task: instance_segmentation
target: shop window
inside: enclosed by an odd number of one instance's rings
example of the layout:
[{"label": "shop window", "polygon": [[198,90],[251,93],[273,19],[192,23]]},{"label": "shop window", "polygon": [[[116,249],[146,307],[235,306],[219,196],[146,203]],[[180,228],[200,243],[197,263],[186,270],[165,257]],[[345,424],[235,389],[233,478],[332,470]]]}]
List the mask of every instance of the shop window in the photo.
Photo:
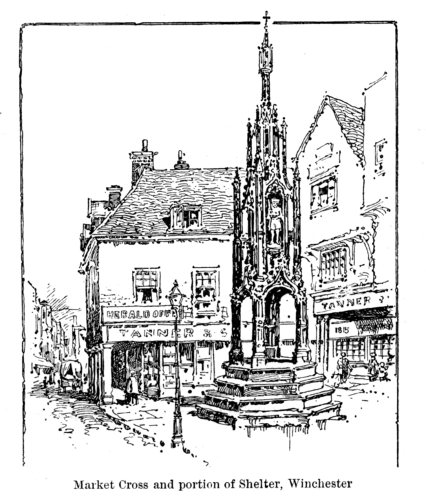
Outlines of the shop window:
[{"label": "shop window", "polygon": [[160,275],[159,268],[136,268],[133,273],[133,278],[134,294],[137,301],[144,303],[158,301],[160,292]]},{"label": "shop window", "polygon": [[335,249],[322,252],[320,262],[320,267],[321,281],[326,282],[345,279],[347,275],[347,262],[348,252],[346,247],[341,247]]},{"label": "shop window", "polygon": [[375,354],[377,358],[383,361],[387,362],[391,353],[392,347],[392,340],[391,336],[381,336],[377,337],[371,337],[370,349],[372,354]]},{"label": "shop window", "polygon": [[381,140],[375,143],[375,170],[374,172],[378,175],[385,175],[384,164],[384,152],[385,146],[388,142],[384,139]]},{"label": "shop window", "polygon": [[316,182],[311,185],[311,214],[313,215],[321,211],[337,207],[337,180],[334,175]]},{"label": "shop window", "polygon": [[194,275],[194,299],[195,317],[208,317],[216,315],[218,312],[218,288],[219,290],[218,281],[219,275],[217,269],[211,269],[208,268],[204,269],[196,269]]},{"label": "shop window", "polygon": [[202,213],[201,206],[197,205],[180,205],[172,209],[172,222],[173,228],[180,229],[193,229],[201,227],[202,223]]},{"label": "shop window", "polygon": [[336,339],[336,357],[340,357],[342,352],[346,352],[349,361],[356,362],[365,362],[365,338],[346,338],[344,339]]},{"label": "shop window", "polygon": [[194,344],[192,343],[179,343],[180,364],[184,365],[187,364],[193,364],[194,362]]}]

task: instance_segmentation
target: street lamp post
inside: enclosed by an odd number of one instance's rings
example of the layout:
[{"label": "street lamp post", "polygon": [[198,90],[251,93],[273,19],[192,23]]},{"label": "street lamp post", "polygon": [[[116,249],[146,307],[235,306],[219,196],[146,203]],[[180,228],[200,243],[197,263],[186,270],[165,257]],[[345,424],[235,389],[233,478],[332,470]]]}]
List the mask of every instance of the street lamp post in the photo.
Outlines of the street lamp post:
[{"label": "street lamp post", "polygon": [[180,371],[180,362],[178,336],[178,322],[181,315],[183,295],[179,290],[177,281],[175,280],[171,292],[170,290],[169,298],[171,306],[175,313],[174,331],[175,339],[175,407],[173,421],[173,433],[171,447],[174,448],[181,446],[183,447],[184,443],[182,431],[182,417],[180,404],[181,400]]}]

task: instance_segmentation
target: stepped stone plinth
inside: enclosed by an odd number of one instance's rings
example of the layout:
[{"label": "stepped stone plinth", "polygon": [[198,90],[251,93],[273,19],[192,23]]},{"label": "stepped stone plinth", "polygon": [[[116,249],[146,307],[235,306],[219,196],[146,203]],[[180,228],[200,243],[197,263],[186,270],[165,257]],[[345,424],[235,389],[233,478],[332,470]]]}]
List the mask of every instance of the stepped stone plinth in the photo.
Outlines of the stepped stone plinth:
[{"label": "stepped stone plinth", "polygon": [[216,389],[207,392],[202,404],[197,405],[197,416],[217,422],[236,426],[238,422],[249,427],[263,427],[295,425],[300,426],[309,426],[310,421],[323,420],[339,415],[341,403],[332,401],[333,388],[324,385],[325,376],[316,372],[316,363],[295,364],[285,363],[268,363],[264,367],[254,368],[246,364],[236,365],[225,363],[226,375],[216,379]]}]

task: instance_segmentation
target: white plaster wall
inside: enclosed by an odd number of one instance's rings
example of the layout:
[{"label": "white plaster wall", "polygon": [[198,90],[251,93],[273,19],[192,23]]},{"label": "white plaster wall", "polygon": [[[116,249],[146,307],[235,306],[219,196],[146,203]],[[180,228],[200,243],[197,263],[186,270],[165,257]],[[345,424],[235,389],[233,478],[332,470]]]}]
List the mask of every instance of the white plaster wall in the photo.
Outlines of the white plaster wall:
[{"label": "white plaster wall", "polygon": [[232,241],[211,241],[201,242],[193,240],[191,241],[182,241],[141,244],[125,244],[101,243],[99,261],[99,280],[101,301],[101,305],[130,305],[136,303],[133,293],[132,273],[135,268],[146,267],[160,267],[161,279],[161,293],[160,300],[154,304],[170,305],[166,297],[172,288],[174,280],[178,281],[180,291],[186,296],[182,305],[191,306],[191,274],[195,267],[208,267],[219,266],[219,295],[220,305],[228,308],[229,320],[230,318],[230,295],[232,291]]},{"label": "white plaster wall", "polygon": [[[375,273],[377,282],[388,282],[393,288],[395,281],[395,233],[396,217],[395,208],[396,192],[395,107],[395,82],[392,75],[388,75],[365,92],[365,105],[366,113],[365,136],[366,174],[365,205],[379,204],[384,209],[377,213],[377,233],[375,243]],[[375,143],[385,138],[387,143],[384,148],[383,169],[384,175],[377,175],[377,167],[375,163]]]},{"label": "white plaster wall", "polygon": [[[317,279],[319,260],[319,253],[310,251],[309,246],[340,236],[346,236],[361,232],[372,233],[371,220],[361,215],[361,208],[363,204],[363,182],[364,170],[359,159],[348,144],[342,132],[330,107],[326,106],[308,143],[304,153],[300,155],[299,166],[301,177],[301,221],[302,247],[305,257],[310,261],[311,265],[304,264],[306,287],[314,289],[320,286]],[[337,166],[337,210],[329,209],[311,216],[310,198],[311,194],[311,177]],[[348,265],[348,273],[347,284],[364,282],[372,279],[367,253],[363,243],[356,243],[354,249],[355,260],[352,265]],[[328,142],[334,143],[334,153],[332,158],[316,164],[315,154],[318,148]],[[335,282],[329,284],[325,283],[321,285],[321,290],[336,286]],[[311,271],[313,271],[313,283],[311,283]],[[340,151],[340,163],[339,161],[338,151]]]}]

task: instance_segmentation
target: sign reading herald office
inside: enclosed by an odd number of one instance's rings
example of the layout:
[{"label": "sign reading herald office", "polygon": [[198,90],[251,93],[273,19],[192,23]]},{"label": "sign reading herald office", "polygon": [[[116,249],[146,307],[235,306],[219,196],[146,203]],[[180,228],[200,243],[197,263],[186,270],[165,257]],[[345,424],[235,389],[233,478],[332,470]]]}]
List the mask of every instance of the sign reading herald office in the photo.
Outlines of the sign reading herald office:
[{"label": "sign reading herald office", "polygon": [[86,276],[87,350],[89,354],[89,383],[91,392],[100,402],[109,403],[123,399],[127,379],[132,372],[137,376],[141,393],[152,398],[173,397],[175,392],[175,318],[167,296],[176,279],[183,295],[183,314],[178,323],[179,360],[182,395],[188,397],[199,396],[212,385],[226,356],[230,338],[230,306],[231,282],[221,277],[232,273],[233,196],[232,189],[233,170],[228,169],[190,169],[180,153],[174,169],[154,170],[154,154],[144,139],[141,151],[132,152],[132,188],[122,200],[120,186],[108,187],[109,199],[104,201],[89,200],[89,224],[84,224],[81,239],[83,255],[81,270]]}]

